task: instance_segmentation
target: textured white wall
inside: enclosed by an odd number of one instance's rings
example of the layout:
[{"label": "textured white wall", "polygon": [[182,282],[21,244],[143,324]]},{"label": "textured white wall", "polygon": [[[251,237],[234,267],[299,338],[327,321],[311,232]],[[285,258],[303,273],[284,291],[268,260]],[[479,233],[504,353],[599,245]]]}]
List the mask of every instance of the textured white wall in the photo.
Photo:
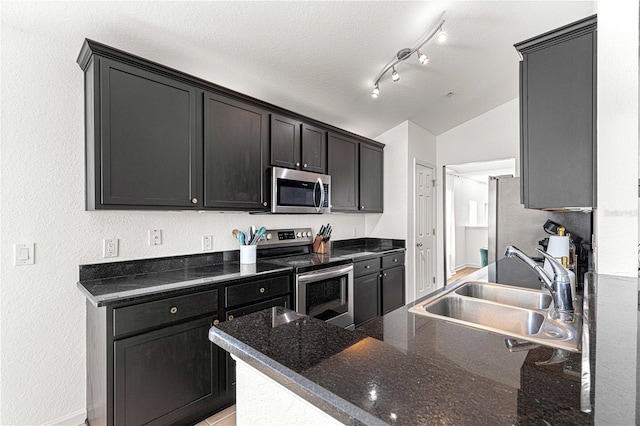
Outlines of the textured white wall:
[{"label": "textured white wall", "polygon": [[638,262],[636,253],[638,241],[638,161],[638,115],[639,111],[638,92],[638,41],[639,37],[638,22],[638,2],[632,1],[598,2],[598,82],[597,95],[598,131],[597,168],[598,172],[597,187],[598,208],[594,220],[597,229],[596,244],[597,273],[637,277]]},{"label": "textured white wall", "polygon": [[[512,158],[516,158],[516,175],[519,175],[519,99],[514,99],[463,124],[442,134],[437,137],[437,156],[438,176],[441,177],[442,166],[472,162],[485,161]],[[438,257],[437,262],[437,280],[438,286],[443,286],[445,279],[444,271],[443,208],[443,186],[439,183],[437,194],[438,203],[437,216]]]},{"label": "textured white wall", "polygon": [[407,192],[406,171],[402,165],[406,163],[408,152],[408,121],[405,121],[374,139],[385,144],[384,155],[384,196],[385,212],[381,214],[371,214],[366,216],[367,232],[376,237],[389,238],[399,238],[406,239],[407,227],[407,214],[406,210],[408,193]]},{"label": "textured white wall", "polygon": [[[201,252],[201,235],[214,234],[214,251],[236,249],[237,245],[230,232],[234,228],[246,228],[251,224],[271,227],[310,226],[317,230],[322,223],[332,222],[334,239],[352,238],[355,227],[358,237],[365,233],[365,215],[282,216],[185,212],[84,212],[84,141],[83,80],[81,71],[75,62],[83,39],[74,44],[25,32],[3,22],[1,31],[2,71],[1,94],[2,103],[0,160],[2,170],[0,224],[1,228],[0,281],[0,298],[2,350],[0,356],[1,424],[39,424],[58,421],[80,422],[84,420],[85,398],[85,299],[76,287],[79,264],[103,262],[101,247],[102,238],[120,238],[120,256],[115,261]],[[36,243],[35,266],[13,266],[13,243]],[[152,228],[163,229],[163,245],[151,247],[147,245],[147,231]]]},{"label": "textured white wall", "polygon": [[385,186],[384,190],[385,204],[385,212],[381,215],[367,215],[367,234],[377,237],[401,238],[406,240],[407,248],[405,259],[405,293],[407,302],[415,300],[414,287],[415,278],[414,255],[415,238],[414,231],[414,201],[413,197],[414,177],[414,162],[417,160],[435,165],[435,136],[410,121],[405,121],[375,139],[386,144],[385,151]]}]

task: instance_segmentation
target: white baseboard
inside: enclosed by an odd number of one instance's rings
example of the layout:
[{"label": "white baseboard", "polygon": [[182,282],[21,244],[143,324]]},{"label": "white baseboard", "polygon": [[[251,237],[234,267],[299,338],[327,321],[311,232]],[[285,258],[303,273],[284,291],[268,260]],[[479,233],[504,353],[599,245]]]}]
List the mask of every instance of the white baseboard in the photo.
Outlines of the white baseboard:
[{"label": "white baseboard", "polygon": [[456,266],[455,269],[456,273],[463,269],[468,267],[475,268],[481,268],[481,266],[482,265],[478,264],[467,263],[459,266]]},{"label": "white baseboard", "polygon": [[86,410],[83,409],[58,418],[52,421],[46,423],[42,426],[77,426],[85,424],[86,414]]}]

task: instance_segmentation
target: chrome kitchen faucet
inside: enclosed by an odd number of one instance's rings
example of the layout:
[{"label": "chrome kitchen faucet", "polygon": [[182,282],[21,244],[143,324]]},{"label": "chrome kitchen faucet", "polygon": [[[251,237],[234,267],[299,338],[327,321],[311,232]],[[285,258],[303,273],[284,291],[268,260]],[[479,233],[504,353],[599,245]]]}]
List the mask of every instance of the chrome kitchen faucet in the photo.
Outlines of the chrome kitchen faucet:
[{"label": "chrome kitchen faucet", "polygon": [[574,309],[572,300],[571,281],[567,270],[556,259],[540,249],[537,249],[549,262],[553,270],[553,279],[551,279],[548,272],[541,266],[526,255],[515,246],[508,246],[505,251],[505,256],[510,258],[517,257],[523,261],[537,273],[544,285],[550,292],[554,302],[554,306],[553,310],[558,320],[565,322],[573,322],[574,318]]}]

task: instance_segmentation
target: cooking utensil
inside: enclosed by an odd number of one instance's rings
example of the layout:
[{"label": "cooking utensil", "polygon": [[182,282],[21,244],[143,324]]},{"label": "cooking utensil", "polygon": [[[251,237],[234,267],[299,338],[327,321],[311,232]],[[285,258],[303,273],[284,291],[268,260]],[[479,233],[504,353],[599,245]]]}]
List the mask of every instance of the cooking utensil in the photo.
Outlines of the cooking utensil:
[{"label": "cooking utensil", "polygon": [[232,232],[232,233],[235,239],[236,238],[237,240],[238,236],[238,235],[240,231],[236,229],[235,228]]},{"label": "cooking utensil", "polygon": [[240,245],[245,245],[245,234],[241,231],[239,231],[237,236],[238,240],[240,243]]},{"label": "cooking utensil", "polygon": [[265,234],[266,230],[266,227],[262,226],[256,233],[255,231],[254,237],[250,240],[249,244],[252,245],[253,245],[257,244],[261,237]]}]

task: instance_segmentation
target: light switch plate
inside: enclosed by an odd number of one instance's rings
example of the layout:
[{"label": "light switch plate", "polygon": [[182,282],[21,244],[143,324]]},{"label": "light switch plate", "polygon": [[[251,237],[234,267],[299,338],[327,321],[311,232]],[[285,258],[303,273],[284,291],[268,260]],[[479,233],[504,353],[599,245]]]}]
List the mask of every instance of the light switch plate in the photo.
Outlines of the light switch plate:
[{"label": "light switch plate", "polygon": [[202,250],[204,251],[208,251],[212,250],[212,235],[203,235],[202,238]]},{"label": "light switch plate", "polygon": [[31,265],[35,263],[35,246],[34,242],[29,244],[14,244],[14,265],[19,266],[27,265]]}]

